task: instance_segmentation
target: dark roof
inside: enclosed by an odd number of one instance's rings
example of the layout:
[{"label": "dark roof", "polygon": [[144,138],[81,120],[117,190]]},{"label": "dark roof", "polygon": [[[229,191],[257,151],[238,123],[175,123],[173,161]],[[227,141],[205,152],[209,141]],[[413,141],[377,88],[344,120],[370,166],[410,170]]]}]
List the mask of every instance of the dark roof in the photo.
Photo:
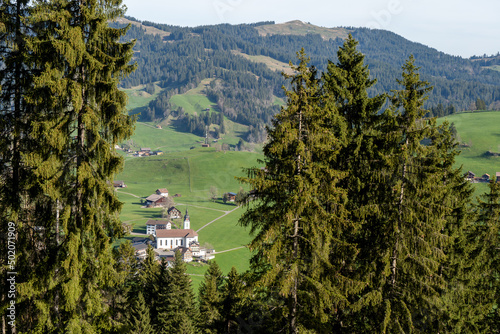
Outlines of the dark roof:
[{"label": "dark roof", "polygon": [[169,223],[169,221],[167,220],[148,220],[146,224],[147,225],[165,225]]},{"label": "dark roof", "polygon": [[175,210],[176,211],[180,213],[180,209],[179,211],[178,209],[174,207],[170,207],[167,211],[167,213],[170,213]]},{"label": "dark roof", "polygon": [[147,241],[148,240],[149,240],[148,238],[140,237],[134,237],[132,240],[133,243],[139,243],[139,242],[143,243]]},{"label": "dark roof", "polygon": [[163,198],[163,196],[155,194],[153,194],[149,196],[146,199],[146,200],[151,202],[155,202]]},{"label": "dark roof", "polygon": [[163,230],[158,230],[156,233],[156,237],[159,238],[178,238],[187,237],[192,238],[199,235],[192,229],[167,229]]},{"label": "dark roof", "polygon": [[136,243],[132,244],[132,248],[133,246],[137,252],[138,251],[144,250],[148,248],[148,245],[144,243]]},{"label": "dark roof", "polygon": [[236,196],[237,194],[233,192],[228,192],[228,194],[232,196]]}]

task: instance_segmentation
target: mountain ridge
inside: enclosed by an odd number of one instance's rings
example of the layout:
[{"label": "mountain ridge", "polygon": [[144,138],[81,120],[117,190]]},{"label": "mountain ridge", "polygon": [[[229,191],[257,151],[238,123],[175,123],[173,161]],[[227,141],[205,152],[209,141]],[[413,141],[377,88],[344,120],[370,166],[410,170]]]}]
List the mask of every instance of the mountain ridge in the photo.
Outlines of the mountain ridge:
[{"label": "mountain ridge", "polygon": [[[138,21],[127,17],[116,25],[132,24],[126,39],[136,39],[135,54],[138,70],[122,81],[124,88],[142,85],[155,84],[163,90],[148,106],[142,116],[143,120],[159,121],[178,111],[174,105],[169,102],[171,97],[198,86],[202,80],[212,78],[219,79],[205,89],[206,95],[224,116],[234,121],[251,127],[252,131],[261,131],[279,109],[274,102],[276,98],[285,99],[281,87],[288,83],[279,73],[290,61],[295,62],[296,52],[303,48],[319,72],[325,71],[329,61],[336,63],[336,54],[343,41],[339,34],[351,33],[359,43],[358,49],[365,55],[365,64],[369,67],[371,77],[377,79],[377,84],[369,91],[371,95],[385,93],[398,88],[396,80],[401,75],[401,67],[411,54],[415,56],[421,77],[435,87],[426,103],[428,109],[442,105],[447,112],[473,109],[478,99],[484,101],[488,109],[500,109],[500,72],[495,70],[500,62],[500,58],[467,59],[450,55],[419,43],[410,41],[390,31],[361,28],[323,28],[296,20],[284,23],[264,22],[237,25],[223,24],[190,28]],[[321,35],[321,31],[336,32],[336,36],[328,39]],[[252,138],[261,138],[260,134],[254,133]],[[270,31],[264,37],[259,31]]]}]

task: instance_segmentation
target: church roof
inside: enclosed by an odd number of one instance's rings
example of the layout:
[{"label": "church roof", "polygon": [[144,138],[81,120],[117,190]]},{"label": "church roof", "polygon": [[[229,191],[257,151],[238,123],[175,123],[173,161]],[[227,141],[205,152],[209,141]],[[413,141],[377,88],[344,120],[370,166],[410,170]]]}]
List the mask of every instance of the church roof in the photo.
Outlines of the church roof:
[{"label": "church roof", "polygon": [[157,230],[156,235],[157,238],[183,238],[187,237],[188,238],[192,238],[199,235],[192,229],[172,229],[168,230],[167,229],[163,230]]},{"label": "church roof", "polygon": [[169,223],[169,221],[167,220],[151,220],[151,219],[147,221],[146,225],[165,225]]}]

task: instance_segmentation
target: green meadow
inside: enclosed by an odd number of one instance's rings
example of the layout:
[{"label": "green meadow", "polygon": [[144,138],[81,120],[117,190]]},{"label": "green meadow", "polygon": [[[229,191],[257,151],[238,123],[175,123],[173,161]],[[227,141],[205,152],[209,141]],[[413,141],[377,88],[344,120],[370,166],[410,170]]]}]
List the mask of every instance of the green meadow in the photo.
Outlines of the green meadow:
[{"label": "green meadow", "polygon": [[[143,204],[145,198],[159,188],[167,188],[170,195],[178,194],[181,196],[173,198],[176,207],[184,214],[188,210],[191,222],[191,227],[195,230],[202,228],[198,233],[200,244],[215,248],[216,252],[227,251],[216,255],[216,260],[226,274],[234,265],[240,272],[248,269],[250,253],[244,246],[252,239],[246,228],[239,226],[238,222],[243,210],[232,203],[223,204],[222,195],[226,192],[237,192],[242,185],[234,177],[246,175],[243,168],[258,166],[257,160],[263,158],[260,154],[248,152],[218,151],[213,148],[197,148],[197,149],[166,153],[160,156],[127,158],[123,170],[116,179],[125,181],[127,187],[117,191],[120,200],[124,203],[120,216],[122,222],[132,225],[134,235],[146,233],[145,225],[148,219],[162,219],[162,208],[145,208]],[[190,264],[187,271],[193,275],[193,285],[197,287],[201,281],[202,276],[209,266]],[[209,200],[209,191],[211,187],[217,187],[219,197],[216,201]],[[176,219],[174,223],[182,224],[182,219]]]},{"label": "green meadow", "polygon": [[[451,115],[438,119],[441,124],[445,120],[450,123],[454,123],[458,134],[458,140],[460,143],[460,153],[456,158],[456,167],[462,167],[463,172],[470,171],[474,172],[477,177],[487,173],[494,179],[496,172],[500,172],[500,156],[492,156],[486,152],[500,153],[500,128],[498,125],[500,121],[500,111],[489,111],[487,112],[468,112]],[[474,184],[476,189],[475,194],[479,195],[488,191],[488,185],[485,183]]]},{"label": "green meadow", "polygon": [[470,170],[479,176],[485,173],[494,176],[496,172],[500,172],[500,157],[490,155],[486,152],[500,153],[500,129],[499,125],[500,119],[500,111],[490,111],[488,112],[470,112],[451,115],[440,119],[441,122],[446,120],[450,123],[454,123],[457,130],[461,153],[456,159],[457,166],[462,166],[464,172]]},{"label": "green meadow", "polygon": [[127,93],[128,98],[127,109],[130,114],[136,114],[144,110],[148,103],[156,98],[161,90],[161,88],[155,84],[155,90],[154,94],[150,94],[145,91],[145,85],[142,85],[128,89],[121,89]]}]

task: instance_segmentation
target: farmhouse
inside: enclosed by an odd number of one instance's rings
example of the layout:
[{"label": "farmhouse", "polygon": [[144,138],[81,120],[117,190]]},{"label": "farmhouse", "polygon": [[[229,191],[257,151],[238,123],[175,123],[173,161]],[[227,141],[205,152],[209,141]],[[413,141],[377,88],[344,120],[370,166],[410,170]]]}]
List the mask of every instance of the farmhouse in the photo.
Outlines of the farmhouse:
[{"label": "farmhouse", "polygon": [[147,256],[147,252],[148,244],[146,243],[138,242],[140,243],[136,243],[132,244],[132,246],[135,250],[136,259],[140,260],[144,260]]},{"label": "farmhouse", "polygon": [[152,194],[146,198],[146,206],[151,207],[155,207],[160,206],[167,202],[167,198],[163,196],[155,194]]},{"label": "farmhouse", "polygon": [[127,187],[125,183],[123,182],[125,181],[117,180],[113,182],[113,186],[116,188],[123,188]]},{"label": "farmhouse", "polygon": [[165,188],[160,188],[155,191],[156,194],[164,197],[168,197],[168,190]]},{"label": "farmhouse", "polygon": [[470,181],[474,180],[475,176],[475,173],[471,172],[473,171],[469,171],[467,172],[466,172],[464,176],[465,178],[466,179]]},{"label": "farmhouse", "polygon": [[171,222],[170,222],[166,220],[148,220],[146,224],[146,234],[156,236],[157,229],[158,230],[171,229]]},{"label": "farmhouse", "polygon": [[215,251],[212,249],[207,249],[203,247],[200,246],[199,242],[195,241],[189,245],[189,249],[190,249],[192,253],[192,257],[195,257],[203,260],[207,260],[214,259],[215,255],[214,256]]},{"label": "farmhouse", "polygon": [[174,219],[181,218],[182,214],[181,214],[180,210],[174,207],[170,207],[167,211],[168,215],[169,215],[170,219]]},{"label": "farmhouse", "polygon": [[189,248],[179,247],[178,249],[172,250],[161,249],[155,250],[155,254],[156,252],[160,258],[165,260],[167,264],[168,267],[172,267],[175,260],[175,252],[179,251],[184,262],[190,262],[193,260],[193,256],[191,251]]},{"label": "farmhouse", "polygon": [[228,200],[228,201],[233,202],[234,202],[237,194],[233,192],[229,192],[227,193],[228,197],[227,196]]}]

